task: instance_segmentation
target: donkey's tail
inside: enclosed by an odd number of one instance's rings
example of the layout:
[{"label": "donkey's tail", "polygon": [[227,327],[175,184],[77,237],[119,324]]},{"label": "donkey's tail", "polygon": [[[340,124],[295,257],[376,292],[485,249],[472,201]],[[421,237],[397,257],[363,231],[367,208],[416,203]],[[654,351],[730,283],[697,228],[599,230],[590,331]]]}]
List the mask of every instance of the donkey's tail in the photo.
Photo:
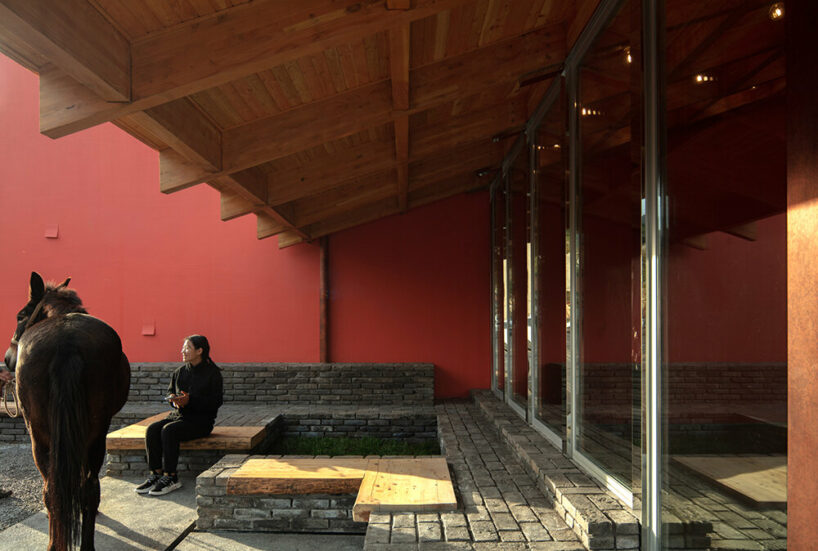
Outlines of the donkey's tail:
[{"label": "donkey's tail", "polygon": [[83,383],[84,362],[76,351],[63,349],[56,354],[49,367],[50,399],[48,404],[50,429],[49,496],[51,507],[50,514],[56,515],[56,534],[52,534],[56,542],[61,542],[65,549],[71,549],[80,541],[83,483],[87,477],[87,456],[85,444],[87,440],[88,420],[86,393]]}]

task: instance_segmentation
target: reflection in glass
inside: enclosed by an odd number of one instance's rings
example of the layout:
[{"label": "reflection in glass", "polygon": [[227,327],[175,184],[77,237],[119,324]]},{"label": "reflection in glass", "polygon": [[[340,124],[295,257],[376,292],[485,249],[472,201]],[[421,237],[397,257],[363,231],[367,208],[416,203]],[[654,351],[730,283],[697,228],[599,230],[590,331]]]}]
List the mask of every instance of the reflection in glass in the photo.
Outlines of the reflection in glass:
[{"label": "reflection in glass", "polygon": [[566,146],[565,135],[565,94],[561,93],[545,116],[536,134],[535,150],[537,159],[535,219],[537,240],[538,313],[538,358],[531,363],[539,370],[538,402],[535,409],[535,417],[559,435],[564,438],[566,417],[566,330],[568,303],[566,288],[566,255],[568,251],[567,236],[565,157]]},{"label": "reflection in glass", "polygon": [[529,164],[528,148],[524,147],[511,166],[508,176],[508,193],[511,218],[510,229],[512,266],[511,270],[513,298],[511,304],[512,360],[511,379],[512,399],[523,407],[528,402],[528,378],[531,344],[529,312],[529,292],[530,218],[528,197],[529,181]]},{"label": "reflection in glass", "polygon": [[493,298],[492,303],[494,324],[493,331],[493,352],[492,365],[493,373],[492,377],[496,384],[496,389],[504,390],[505,372],[506,338],[505,322],[506,288],[505,236],[505,187],[501,184],[496,187],[493,193],[492,200],[492,294]]},{"label": "reflection in glass", "polygon": [[632,428],[639,420],[639,363],[641,359],[641,174],[640,169],[641,73],[633,57],[640,35],[640,2],[629,0],[599,37],[581,63],[579,77],[579,104],[581,223],[581,346],[578,378],[579,404],[576,448],[628,489],[632,489],[633,472],[640,464],[632,459],[639,454],[639,431]]},{"label": "reflection in glass", "polygon": [[[785,86],[784,21],[770,18],[769,5],[744,2],[714,3],[701,0],[666,1],[666,49],[668,145],[667,176],[669,227],[666,249],[666,319],[667,343],[663,377],[666,383],[664,428],[667,438],[663,456],[666,462],[665,515],[699,530],[700,546],[737,549],[786,548],[787,379]],[[683,540],[672,530],[665,530],[666,548],[676,548]]]}]

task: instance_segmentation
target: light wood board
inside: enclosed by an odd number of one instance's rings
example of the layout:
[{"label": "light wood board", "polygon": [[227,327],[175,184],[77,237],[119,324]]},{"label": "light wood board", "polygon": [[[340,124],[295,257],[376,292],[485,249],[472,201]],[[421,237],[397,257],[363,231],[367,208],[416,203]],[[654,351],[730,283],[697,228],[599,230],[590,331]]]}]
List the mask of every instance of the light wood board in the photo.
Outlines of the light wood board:
[{"label": "light wood board", "polygon": [[260,458],[247,460],[238,470],[229,477],[227,487],[227,494],[251,495],[256,494],[307,494],[314,493],[343,494],[357,492],[367,467],[368,460],[363,458],[329,458],[317,459],[313,458],[291,459],[284,458],[277,459]]},{"label": "light wood board", "polygon": [[414,512],[452,510],[458,507],[445,457],[429,458],[382,459],[370,461],[353,508],[353,519],[360,522],[368,521],[370,513],[395,511]]},{"label": "light wood board", "polygon": [[690,469],[704,476],[730,491],[741,495],[757,505],[785,505],[787,500],[787,458],[783,455],[778,456],[674,456],[675,460]]},{"label": "light wood board", "polygon": [[[180,443],[180,449],[187,450],[199,450],[210,449],[236,451],[250,451],[263,440],[266,434],[266,428],[262,426],[216,426],[209,436]],[[142,422],[124,427],[107,435],[106,444],[108,450],[121,450],[144,449],[145,445],[145,436],[149,423],[141,424],[147,421],[153,422],[158,419],[149,418]],[[165,414],[160,414],[159,418],[164,418]]]}]

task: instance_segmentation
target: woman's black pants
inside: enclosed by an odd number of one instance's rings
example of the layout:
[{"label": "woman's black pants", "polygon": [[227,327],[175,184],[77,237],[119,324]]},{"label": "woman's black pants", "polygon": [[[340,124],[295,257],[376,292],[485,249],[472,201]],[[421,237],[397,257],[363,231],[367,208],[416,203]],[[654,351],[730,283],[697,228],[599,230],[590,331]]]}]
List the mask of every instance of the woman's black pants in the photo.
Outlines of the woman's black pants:
[{"label": "woman's black pants", "polygon": [[148,466],[151,471],[162,470],[166,473],[176,473],[179,453],[180,443],[186,441],[206,436],[212,431],[213,425],[208,422],[202,423],[184,419],[163,419],[152,424],[147,428],[146,437],[146,446]]}]

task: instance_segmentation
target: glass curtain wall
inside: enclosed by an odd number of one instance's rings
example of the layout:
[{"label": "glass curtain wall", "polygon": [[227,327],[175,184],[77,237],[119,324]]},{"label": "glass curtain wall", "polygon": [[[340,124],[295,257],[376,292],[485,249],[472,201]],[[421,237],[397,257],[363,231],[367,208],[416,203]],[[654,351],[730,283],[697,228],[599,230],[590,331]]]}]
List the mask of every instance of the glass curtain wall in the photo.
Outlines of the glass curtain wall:
[{"label": "glass curtain wall", "polygon": [[512,351],[510,357],[511,364],[510,368],[511,380],[506,382],[510,387],[511,399],[525,411],[528,401],[528,379],[532,337],[531,330],[531,301],[529,281],[531,246],[529,188],[529,152],[527,147],[523,146],[507,171],[509,209],[511,221],[509,234],[510,239],[511,257],[512,299],[510,303]]},{"label": "glass curtain wall", "polygon": [[631,0],[625,2],[614,18],[597,38],[580,63],[578,71],[579,181],[578,213],[580,284],[580,347],[577,364],[576,433],[576,451],[589,460],[607,476],[613,477],[627,493],[639,484],[640,444],[641,280],[641,101],[642,79],[638,59],[634,58],[641,36],[641,3]]},{"label": "glass curtain wall", "polygon": [[666,186],[669,220],[665,250],[666,279],[664,293],[666,338],[662,377],[664,381],[664,515],[687,523],[688,534],[665,529],[665,549],[686,546],[739,549],[786,549],[787,381],[786,169],[784,20],[783,4],[736,1],[666,0],[664,61],[667,80],[665,117],[667,124]]},{"label": "glass curtain wall", "polygon": [[507,301],[506,280],[506,248],[505,225],[506,216],[505,207],[505,186],[503,180],[497,180],[494,185],[491,196],[491,218],[492,222],[491,231],[492,257],[492,307],[493,311],[492,350],[492,380],[493,390],[502,395],[505,384],[505,362],[507,346],[506,317],[505,306]]},{"label": "glass curtain wall", "polygon": [[563,439],[566,432],[566,325],[569,320],[569,304],[566,289],[566,256],[569,251],[567,217],[566,172],[566,103],[564,82],[561,77],[555,85],[559,87],[559,93],[533,135],[534,175],[532,201],[532,232],[536,241],[531,275],[536,278],[532,317],[536,315],[536,357],[532,357],[531,366],[538,371],[533,418]]}]

